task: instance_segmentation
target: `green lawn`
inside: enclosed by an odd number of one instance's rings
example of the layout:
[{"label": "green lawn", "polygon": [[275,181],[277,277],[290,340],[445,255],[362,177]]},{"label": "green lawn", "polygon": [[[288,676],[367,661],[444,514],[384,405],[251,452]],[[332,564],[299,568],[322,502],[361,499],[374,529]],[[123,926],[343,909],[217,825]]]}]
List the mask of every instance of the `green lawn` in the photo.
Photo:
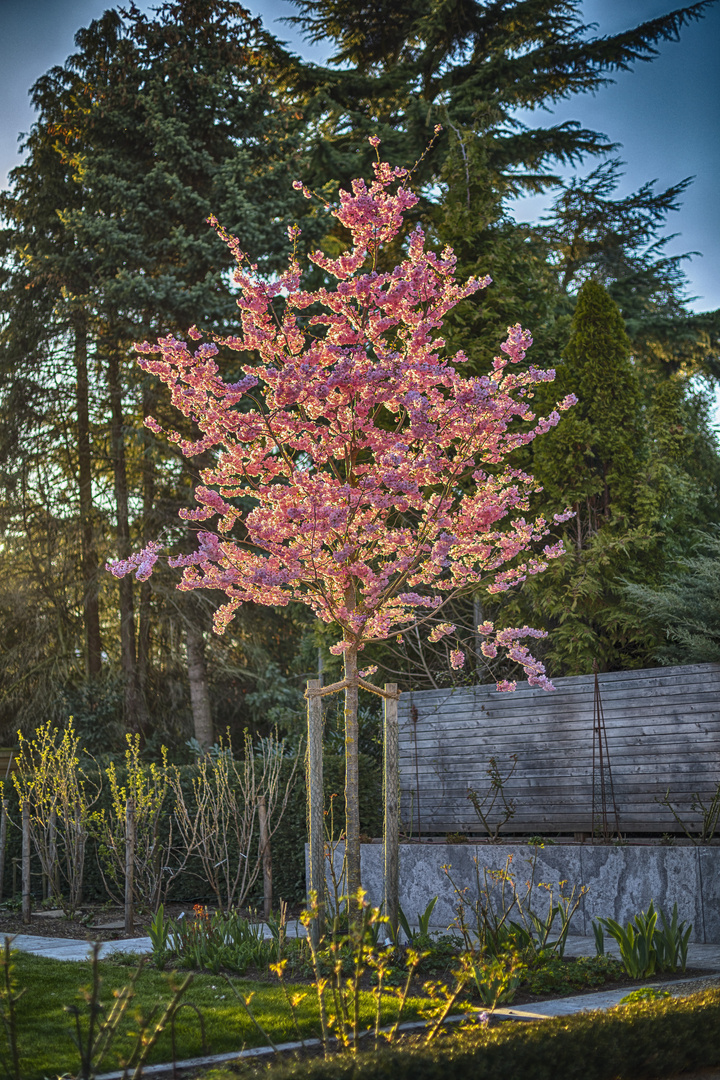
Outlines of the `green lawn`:
[{"label": "green lawn", "polygon": [[[71,1036],[74,1020],[63,1007],[82,1002],[82,989],[91,983],[91,965],[42,958],[13,952],[13,978],[17,988],[27,988],[17,1007],[22,1080],[48,1080],[66,1073],[74,1075],[79,1067],[79,1056]],[[199,1006],[205,1023],[208,1053],[221,1053],[265,1044],[266,1040],[247,1017],[222,976],[197,974],[183,1000]],[[99,1071],[108,1072],[118,1068],[118,1061],[134,1045],[128,1034],[137,1030],[136,1014],[146,1014],[170,998],[168,976],[146,967],[138,980],[134,1002],[124,1023],[124,1028]],[[254,990],[251,1008],[258,1021],[275,1042],[294,1040],[297,1036],[280,986],[238,979],[233,982],[246,996]],[[182,1009],[175,1025],[178,1060],[203,1053],[198,1018],[192,1009]],[[102,979],[101,1001],[112,1006],[114,991],[128,984],[133,968],[105,961],[99,965]],[[313,987],[292,987],[308,994],[297,1009],[303,1036],[318,1035],[318,1009]],[[166,1030],[151,1053],[148,1063],[172,1060],[170,1034]],[[362,994],[363,1021],[367,1027],[374,1022],[374,1003],[370,994]],[[389,1023],[395,1018],[394,1001],[388,1000],[382,1021]],[[407,1002],[405,1019],[417,1017],[418,999]],[[0,1061],[7,1058],[5,1041],[0,1027]],[[172,975],[178,984],[186,973]]]}]

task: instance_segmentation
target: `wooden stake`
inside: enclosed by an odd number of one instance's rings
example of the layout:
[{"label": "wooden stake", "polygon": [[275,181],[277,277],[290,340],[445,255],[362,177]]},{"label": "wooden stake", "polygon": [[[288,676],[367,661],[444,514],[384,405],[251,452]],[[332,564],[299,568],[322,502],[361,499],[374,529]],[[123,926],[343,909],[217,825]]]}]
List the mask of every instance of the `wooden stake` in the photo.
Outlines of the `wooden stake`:
[{"label": "wooden stake", "polygon": [[130,798],[126,802],[125,842],[126,847],[125,858],[125,932],[131,935],[134,931],[134,865],[135,843],[135,813],[134,800]]},{"label": "wooden stake", "polygon": [[[324,853],[324,806],[321,697],[317,695],[308,695],[307,793],[309,848],[309,864],[308,899],[315,892],[319,910],[318,918],[312,922],[310,929],[316,948],[323,931],[325,880]],[[321,686],[320,680],[308,680],[307,685],[308,690],[318,690]]]},{"label": "wooden stake", "polygon": [[47,896],[55,898],[59,892],[57,885],[58,872],[57,863],[57,813],[54,808],[50,813],[48,836],[48,850],[49,860],[47,883]]},{"label": "wooden stake", "polygon": [[384,702],[384,913],[389,918],[393,933],[397,936],[398,926],[399,898],[399,801],[398,704],[397,695],[397,684],[386,684]]},{"label": "wooden stake", "polygon": [[31,895],[30,872],[30,805],[26,798],[22,806],[22,921],[25,925],[31,922]]},{"label": "wooden stake", "polygon": [[272,869],[271,852],[268,834],[267,812],[265,795],[260,795],[258,801],[259,837],[260,854],[262,859],[263,877],[264,917],[268,921],[272,912]]},{"label": "wooden stake", "polygon": [[2,900],[4,888],[5,866],[5,861],[7,834],[7,820],[8,800],[3,798],[0,811],[0,903]]}]

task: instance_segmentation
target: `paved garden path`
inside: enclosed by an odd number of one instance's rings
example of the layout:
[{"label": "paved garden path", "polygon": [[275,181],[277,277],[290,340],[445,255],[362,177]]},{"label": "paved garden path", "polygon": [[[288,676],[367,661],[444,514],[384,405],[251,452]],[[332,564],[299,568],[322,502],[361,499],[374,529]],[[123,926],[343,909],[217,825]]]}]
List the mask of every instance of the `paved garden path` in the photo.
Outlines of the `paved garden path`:
[{"label": "paved garden path", "polygon": [[[80,961],[87,959],[92,942],[91,936],[86,939],[77,939],[18,934],[12,940],[12,948],[40,956],[44,956],[59,960]],[[100,956],[105,957],[114,952],[129,952],[148,955],[152,950],[151,940],[148,936],[105,942],[101,944]],[[286,931],[288,937],[304,936],[306,930],[295,920],[291,920],[288,924]],[[262,923],[265,938],[272,937],[269,927]]]}]

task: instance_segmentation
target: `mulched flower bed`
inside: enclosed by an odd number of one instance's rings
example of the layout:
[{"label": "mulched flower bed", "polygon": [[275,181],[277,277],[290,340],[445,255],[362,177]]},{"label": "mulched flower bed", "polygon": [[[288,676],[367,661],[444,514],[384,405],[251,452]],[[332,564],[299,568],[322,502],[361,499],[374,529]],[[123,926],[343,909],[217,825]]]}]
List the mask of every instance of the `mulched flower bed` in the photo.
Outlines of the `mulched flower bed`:
[{"label": "mulched flower bed", "polygon": [[[78,912],[75,918],[69,918],[59,911],[33,910],[29,924],[23,923],[20,911],[13,908],[0,907],[0,937],[17,934],[104,942],[147,936],[152,917],[151,912],[145,915],[135,914],[133,934],[126,934],[124,930],[124,910],[119,907],[96,906],[86,905]],[[192,912],[192,903],[165,905],[165,916],[176,918],[182,912]]]}]

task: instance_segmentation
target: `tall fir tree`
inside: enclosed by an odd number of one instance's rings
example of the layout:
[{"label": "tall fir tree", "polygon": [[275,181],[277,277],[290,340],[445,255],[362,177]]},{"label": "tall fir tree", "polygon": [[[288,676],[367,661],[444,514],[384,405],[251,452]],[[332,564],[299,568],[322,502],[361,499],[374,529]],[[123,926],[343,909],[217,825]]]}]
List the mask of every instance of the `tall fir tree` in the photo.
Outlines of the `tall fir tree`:
[{"label": "tall fir tree", "polygon": [[[292,18],[312,41],[332,42],[336,48],[327,66],[301,65],[290,79],[319,138],[304,162],[305,176],[318,187],[329,174],[350,179],[363,156],[361,136],[378,133],[393,160],[418,161],[415,179],[425,199],[418,212],[434,228],[439,245],[453,245],[464,273],[490,273],[496,285],[488,296],[467,301],[450,319],[448,332],[481,368],[496,336],[516,318],[534,330],[537,356],[551,363],[565,343],[577,280],[573,242],[595,261],[586,273],[606,282],[626,318],[636,354],[716,374],[720,314],[695,315],[685,305],[685,283],[678,259],[666,258],[652,230],[677,200],[687,180],[656,193],[647,185],[628,200],[611,199],[613,165],[569,185],[558,199],[549,223],[541,229],[516,224],[506,207],[517,194],[544,192],[560,183],[557,168],[614,149],[605,136],[572,122],[547,126],[545,110],[576,93],[601,90],[617,72],[655,58],[660,42],[677,39],[684,26],[703,17],[710,4],[692,3],[617,34],[603,35],[583,21],[582,0],[399,0],[388,5],[387,0],[293,0],[300,13]],[[422,156],[435,123],[446,129],[430,155]],[[519,110],[534,110],[540,121],[534,126],[517,119]],[[602,277],[613,264],[613,282]]]},{"label": "tall fir tree", "polygon": [[[302,121],[275,95],[273,65],[283,53],[255,18],[228,0],[170,0],[147,16],[133,4],[126,12],[110,10],[77,35],[78,52],[37,82],[32,95],[39,116],[27,143],[28,159],[11,174],[10,191],[4,195],[2,401],[32,400],[33,378],[46,386],[62,383],[61,397],[75,399],[69,432],[54,428],[57,445],[70,444],[67,466],[70,491],[64,491],[62,515],[68,517],[68,501],[79,509],[85,603],[87,675],[99,675],[102,625],[112,668],[118,658],[123,675],[126,723],[134,729],[149,725],[148,682],[151,649],[158,659],[158,620],[167,617],[162,591],[119,583],[120,658],[113,656],[115,601],[98,586],[98,567],[109,554],[127,552],[138,530],[157,529],[193,481],[147,434],[136,440],[131,434],[152,405],[152,382],[139,380],[128,360],[133,339],[186,329],[192,322],[225,326],[235,306],[223,283],[229,266],[227,254],[204,219],[218,213],[269,269],[284,258],[285,230],[308,206],[290,185],[302,141]],[[107,518],[102,523],[93,500],[111,481],[116,552],[107,549]],[[32,431],[7,411],[7,445],[14,441],[23,457]],[[201,639],[188,638],[188,668],[201,673]],[[187,611],[180,619],[193,631],[199,614]],[[33,356],[41,354],[47,362],[41,374]]]}]

